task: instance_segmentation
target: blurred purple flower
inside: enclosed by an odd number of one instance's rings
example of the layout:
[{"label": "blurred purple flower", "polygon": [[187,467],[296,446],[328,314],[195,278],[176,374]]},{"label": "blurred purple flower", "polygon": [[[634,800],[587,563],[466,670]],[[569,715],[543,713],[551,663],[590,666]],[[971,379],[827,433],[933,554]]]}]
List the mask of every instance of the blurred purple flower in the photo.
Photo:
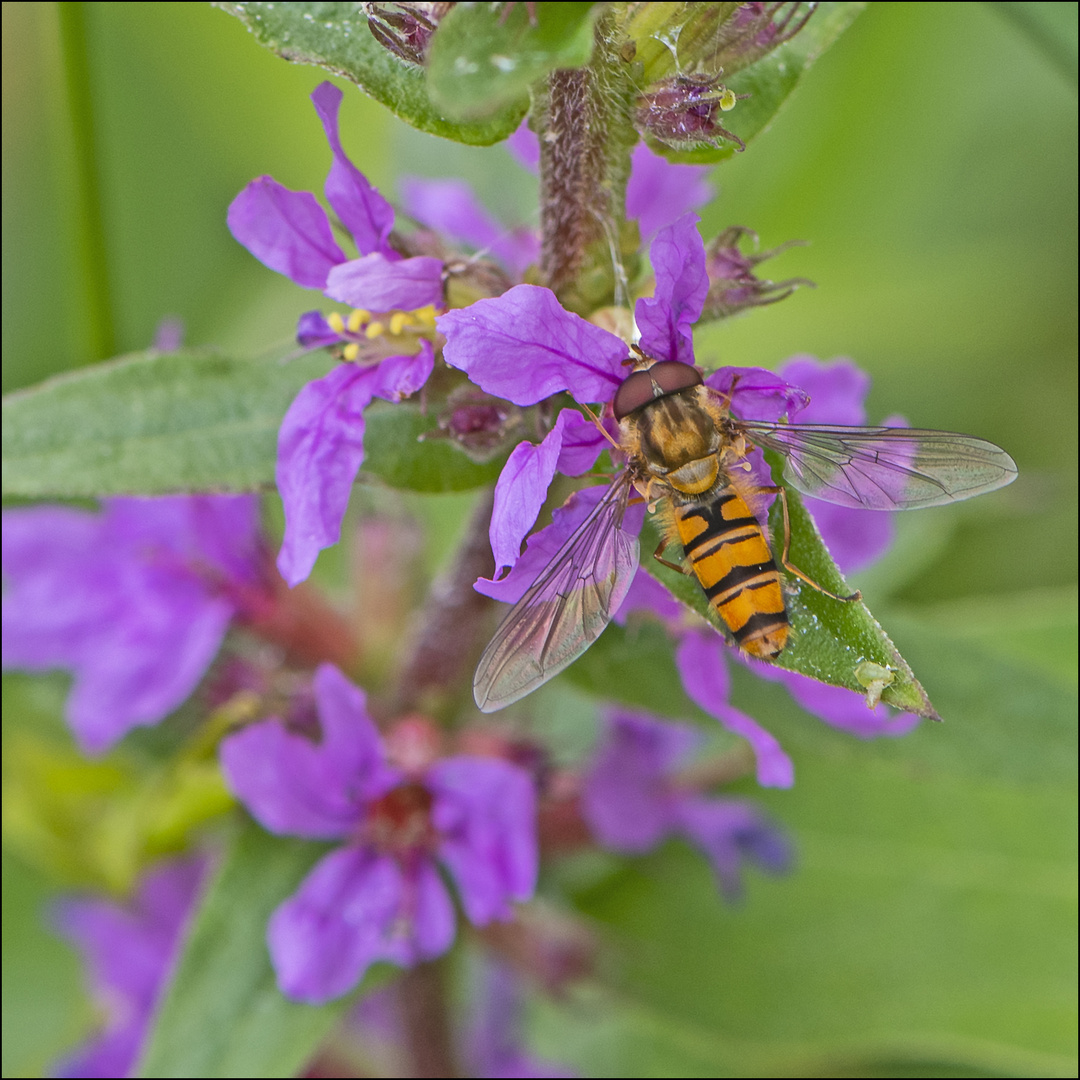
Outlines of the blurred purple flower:
[{"label": "blurred purple flower", "polygon": [[346,362],[302,389],[284,417],[279,435],[277,481],[285,509],[286,530],[277,566],[290,586],[308,578],[320,550],[337,543],[352,484],[364,458],[364,410],[376,397],[397,402],[422,387],[433,369],[432,315],[443,299],[443,262],[428,255],[405,259],[390,243],[394,209],[344,153],[337,128],[342,91],[325,81],[311,95],[334,157],[325,185],[326,199],[355,242],[360,257],[351,260],[335,241],[330,220],[311,192],[293,192],[266,175],[249,183],[228,208],[228,225],[235,238],[267,266],[354,309],[347,318],[307,311],[298,322],[298,341],[307,348],[340,346]]},{"label": "blurred purple flower", "polygon": [[482,961],[473,983],[471,1020],[466,1031],[465,1052],[471,1076],[491,1078],[562,1078],[578,1075],[564,1067],[534,1056],[525,1049],[522,1019],[524,996],[520,978],[510,966],[497,958],[489,957]]},{"label": "blurred purple flower", "polygon": [[99,899],[68,899],[57,904],[54,917],[57,930],[79,950],[86,968],[91,992],[106,1015],[102,1031],[56,1065],[53,1075],[64,1077],[121,1077],[133,1074],[155,1009],[170,976],[197,895],[204,868],[202,861],[189,859],[160,864],[145,875],[133,899],[127,905]]},{"label": "blurred purple flower", "polygon": [[109,498],[100,514],[66,507],[43,506],[3,511],[3,667],[35,670],[72,669],[75,678],[66,706],[67,720],[84,751],[100,753],[134,727],[156,724],[190,695],[216,655],[232,618],[241,612],[260,579],[258,500],[252,496],[180,496],[155,499]]},{"label": "blurred purple flower", "polygon": [[511,902],[528,900],[535,887],[538,857],[535,830],[535,791],[525,771],[497,759],[462,756],[440,760],[415,776],[388,763],[378,731],[366,711],[365,695],[335,668],[324,664],[316,672],[314,685],[323,735],[318,744],[290,731],[277,719],[254,725],[226,739],[222,746],[222,762],[229,785],[262,825],[273,832],[346,841],[317,864],[294,895],[276,910],[268,927],[268,944],[282,992],[300,1001],[323,1002],[349,991],[377,959],[407,966],[442,954],[454,940],[455,920],[452,902],[436,866],[440,863],[456,883],[465,915],[477,926],[511,917]]},{"label": "blurred purple flower", "polygon": [[741,895],[741,869],[748,860],[771,873],[786,871],[791,861],[790,847],[778,829],[747,801],[706,796],[680,784],[678,777],[702,739],[690,726],[666,722],[643,714],[611,709],[607,711],[605,733],[584,783],[581,812],[597,840],[610,849],[628,853],[643,853],[670,836],[682,835],[704,853],[715,871],[721,891],[730,900]]}]

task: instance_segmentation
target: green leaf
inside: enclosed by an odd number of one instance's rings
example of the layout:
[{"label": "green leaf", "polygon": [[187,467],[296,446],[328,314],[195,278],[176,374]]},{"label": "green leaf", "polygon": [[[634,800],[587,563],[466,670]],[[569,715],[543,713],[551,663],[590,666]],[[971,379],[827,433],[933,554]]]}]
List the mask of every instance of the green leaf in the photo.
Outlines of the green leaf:
[{"label": "green leaf", "polygon": [[274,837],[247,820],[230,844],[200,906],[166,996],[156,1016],[138,1075],[162,1077],[293,1077],[303,1067],[350,1002],[347,998],[318,1008],[287,1001],[277,988],[266,945],[266,924],[271,914],[294,890],[324,851],[326,846]]},{"label": "green leaf", "polygon": [[[868,690],[868,664],[890,673],[892,681],[882,689],[881,700],[897,708],[930,718],[937,716],[925,692],[887,635],[861,601],[845,602],[832,599],[791,575],[784,577],[792,592],[785,597],[793,632],[790,642],[773,664],[864,695]],[[787,491],[791,528],[790,562],[823,587],[840,596],[851,593],[832,560],[797,492]],[[642,560],[643,566],[678,598],[728,637],[727,629],[710,605],[696,578],[669,569],[648,556]],[[654,519],[648,518],[642,534],[642,550],[650,554],[661,539]],[[772,537],[783,537],[782,513],[779,498],[770,511]]]},{"label": "green leaf", "polygon": [[432,100],[448,116],[459,120],[484,118],[507,108],[527,108],[529,85],[556,68],[578,67],[589,62],[593,46],[593,23],[600,4],[574,2],[552,4],[525,4],[503,5],[500,12],[490,3],[458,3],[442,21],[431,43],[427,62],[428,86]]},{"label": "green leaf", "polygon": [[[721,123],[746,143],[766,129],[811,65],[840,35],[865,7],[865,3],[827,2],[818,5],[812,17],[795,36],[755,63],[723,79],[724,84],[738,95],[749,95],[728,112],[722,114]],[[674,162],[711,163],[730,158],[738,148],[730,141],[686,151],[676,151],[651,138],[649,146]]]},{"label": "green leaf", "polygon": [[789,700],[783,688],[735,669],[736,700],[774,732],[795,761],[797,784],[790,791],[758,791],[755,796],[786,826],[798,855],[790,875],[774,880],[750,870],[743,905],[724,905],[703,855],[675,842],[575,891],[578,905],[617,952],[601,980],[537,1025],[538,1049],[593,1075],[601,1058],[603,1075],[798,1076],[1075,1076],[1075,950],[1076,694],[1047,679],[1022,656],[1010,659],[956,639],[918,618],[897,616],[898,635],[939,699],[947,724],[924,724],[904,738],[862,741],[810,719]]},{"label": "green leaf", "polygon": [[425,132],[472,145],[489,145],[504,139],[516,129],[527,110],[527,102],[509,101],[477,120],[452,119],[430,100],[423,68],[403,62],[375,40],[369,29],[363,5],[352,3],[293,3],[220,3],[215,5],[241,19],[260,43],[289,61],[315,65],[349,80],[409,124]]},{"label": "green leaf", "polygon": [[[124,494],[150,495],[189,491],[236,492],[270,488],[274,483],[278,427],[292,399],[306,383],[325,374],[332,362],[326,355],[309,355],[284,363],[238,360],[207,352],[187,351],[171,354],[141,353],[61,376],[6,397],[3,402],[3,495],[11,497],[66,498]],[[434,416],[425,417],[417,405],[385,405],[371,408],[364,438],[368,456],[364,471],[394,485],[422,491],[466,490],[495,479],[500,462],[478,465],[447,441],[417,442],[419,435],[437,427]]]}]

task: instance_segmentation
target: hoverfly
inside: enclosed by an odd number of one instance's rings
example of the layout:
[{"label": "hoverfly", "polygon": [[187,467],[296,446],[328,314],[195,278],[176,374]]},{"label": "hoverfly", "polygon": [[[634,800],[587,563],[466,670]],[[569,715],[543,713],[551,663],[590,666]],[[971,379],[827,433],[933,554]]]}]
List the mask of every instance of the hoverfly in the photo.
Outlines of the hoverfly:
[{"label": "hoverfly", "polygon": [[517,701],[563,670],[592,644],[610,621],[628,589],[638,565],[638,540],[621,526],[634,491],[651,507],[662,503],[665,538],[655,557],[669,544],[681,543],[688,573],[694,574],[735,645],[753,657],[775,659],[787,644],[790,630],[780,573],[767,534],[753,511],[763,493],[780,495],[785,513],[783,567],[822,592],[827,592],[788,562],[786,501],[783,487],[757,488],[747,476],[746,454],[754,447],[775,450],[785,457],[784,480],[802,494],[843,506],[876,510],[916,509],[962,500],[1008,485],[1018,473],[1010,456],[992,443],[963,434],[906,428],[806,425],[739,420],[729,412],[733,386],[725,397],[705,386],[698,369],[678,361],[655,361],[642,356],[611,402],[627,466],[503,620],[479,662],[474,681],[474,697],[481,711],[491,712]]}]

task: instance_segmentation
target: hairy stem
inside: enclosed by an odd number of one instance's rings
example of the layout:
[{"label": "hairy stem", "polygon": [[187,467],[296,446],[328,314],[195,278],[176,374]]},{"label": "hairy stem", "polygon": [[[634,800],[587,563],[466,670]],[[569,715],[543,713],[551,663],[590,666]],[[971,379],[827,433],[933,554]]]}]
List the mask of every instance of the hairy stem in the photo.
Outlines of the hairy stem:
[{"label": "hairy stem", "polygon": [[630,153],[637,138],[632,122],[632,92],[625,64],[615,49],[613,19],[604,15],[597,21],[594,57],[586,68],[554,71],[535,95],[533,124],[540,140],[542,250],[540,264],[542,280],[568,308],[586,314],[607,303],[626,302],[623,260],[637,249],[636,229],[627,229],[625,218],[625,190],[630,168]]},{"label": "hairy stem", "polygon": [[478,577],[491,577],[495,570],[488,532],[495,493],[490,489],[475,507],[466,529],[465,535],[450,567],[434,583],[415,623],[416,629],[399,674],[392,712],[397,715],[414,711],[437,712],[444,699],[458,689],[476,661],[489,629],[486,617],[493,603],[474,589],[473,584]]}]

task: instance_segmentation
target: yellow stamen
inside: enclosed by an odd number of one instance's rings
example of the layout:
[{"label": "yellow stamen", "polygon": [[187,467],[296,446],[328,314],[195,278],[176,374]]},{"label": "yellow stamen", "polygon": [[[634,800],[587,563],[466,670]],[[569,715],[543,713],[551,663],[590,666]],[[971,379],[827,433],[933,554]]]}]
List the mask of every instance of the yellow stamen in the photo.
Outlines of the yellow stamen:
[{"label": "yellow stamen", "polygon": [[435,305],[429,304],[412,312],[414,319],[420,324],[428,328],[435,328]]},{"label": "yellow stamen", "polygon": [[368,324],[364,329],[364,334],[366,338],[371,339],[381,335],[385,330],[383,323],[376,321]]},{"label": "yellow stamen", "polygon": [[355,309],[350,314],[347,321],[348,330],[352,333],[358,333],[364,324],[370,321],[370,313],[363,309]]},{"label": "yellow stamen", "polygon": [[354,361],[359,357],[360,347],[358,343],[348,343],[343,350],[344,359],[347,361]]},{"label": "yellow stamen", "polygon": [[337,312],[330,312],[327,317],[327,322],[333,331],[340,335],[344,333],[345,329],[345,325],[341,315]]},{"label": "yellow stamen", "polygon": [[409,320],[409,316],[404,313],[399,311],[392,314],[389,321],[389,331],[391,335],[396,336],[400,334]]}]

